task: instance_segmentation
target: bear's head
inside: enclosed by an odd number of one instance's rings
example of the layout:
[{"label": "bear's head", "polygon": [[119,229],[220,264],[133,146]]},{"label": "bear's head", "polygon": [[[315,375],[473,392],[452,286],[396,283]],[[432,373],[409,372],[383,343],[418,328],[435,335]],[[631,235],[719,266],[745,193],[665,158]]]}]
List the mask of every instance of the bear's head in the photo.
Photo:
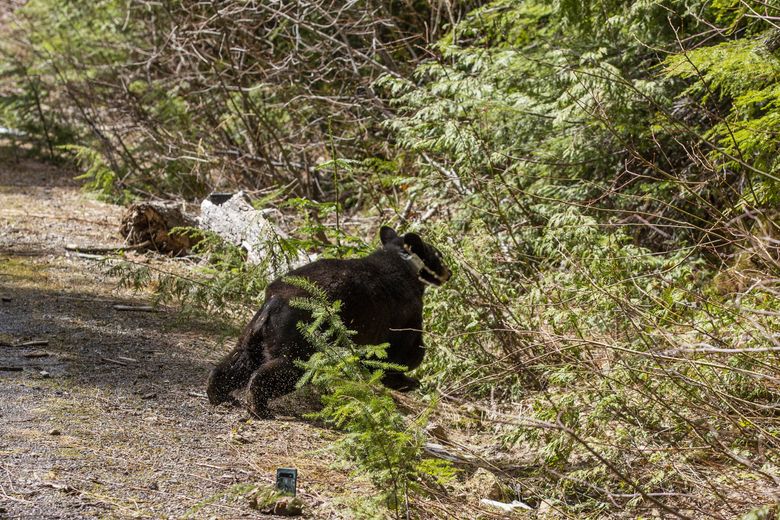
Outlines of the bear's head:
[{"label": "bear's head", "polygon": [[387,226],[383,226],[380,230],[380,239],[385,250],[397,250],[402,257],[416,268],[418,272],[418,278],[425,283],[439,287],[451,277],[451,271],[444,265],[441,252],[433,246],[423,241],[417,233],[407,233],[402,236],[398,235],[395,230]]}]

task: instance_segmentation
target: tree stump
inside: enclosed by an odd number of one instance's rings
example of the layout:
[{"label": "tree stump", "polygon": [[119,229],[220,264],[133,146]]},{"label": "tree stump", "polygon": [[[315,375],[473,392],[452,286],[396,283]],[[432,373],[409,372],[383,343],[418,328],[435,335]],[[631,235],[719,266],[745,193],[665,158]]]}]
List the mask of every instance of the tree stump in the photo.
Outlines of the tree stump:
[{"label": "tree stump", "polygon": [[171,233],[172,229],[178,227],[193,227],[197,225],[195,219],[185,214],[179,204],[167,202],[142,202],[131,205],[121,219],[120,232],[128,245],[137,245],[148,244],[145,249],[173,255],[184,255],[198,240],[180,233]]}]

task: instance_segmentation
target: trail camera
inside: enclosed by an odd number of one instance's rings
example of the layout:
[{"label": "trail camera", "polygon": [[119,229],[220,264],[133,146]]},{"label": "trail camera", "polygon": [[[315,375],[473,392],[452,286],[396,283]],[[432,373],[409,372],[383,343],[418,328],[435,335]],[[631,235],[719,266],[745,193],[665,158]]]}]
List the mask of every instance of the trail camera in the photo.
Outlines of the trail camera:
[{"label": "trail camera", "polygon": [[279,492],[293,496],[296,496],[297,474],[297,469],[291,468],[278,468],[276,474],[276,488]]}]

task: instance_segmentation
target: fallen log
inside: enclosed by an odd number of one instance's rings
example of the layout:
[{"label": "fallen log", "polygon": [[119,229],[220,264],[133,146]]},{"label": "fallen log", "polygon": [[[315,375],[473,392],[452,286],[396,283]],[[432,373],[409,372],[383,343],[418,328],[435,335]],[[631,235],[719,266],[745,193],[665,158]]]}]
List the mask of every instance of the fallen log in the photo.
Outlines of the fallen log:
[{"label": "fallen log", "polygon": [[201,227],[219,235],[228,242],[241,247],[247,251],[247,262],[256,264],[263,261],[268,251],[267,242],[282,234],[265,217],[261,212],[256,210],[252,205],[249,198],[241,191],[234,194],[226,193],[213,193],[201,203],[201,212],[198,220]]},{"label": "fallen log", "polygon": [[227,242],[243,248],[247,253],[247,262],[254,264],[267,264],[270,275],[277,275],[277,267],[283,272],[296,265],[301,265],[313,260],[301,252],[297,258],[277,258],[273,255],[280,252],[278,242],[287,238],[286,234],[266,217],[267,213],[261,210],[256,210],[247,195],[240,191],[236,193],[213,193],[201,203],[201,211],[198,221],[201,228],[217,234]]}]

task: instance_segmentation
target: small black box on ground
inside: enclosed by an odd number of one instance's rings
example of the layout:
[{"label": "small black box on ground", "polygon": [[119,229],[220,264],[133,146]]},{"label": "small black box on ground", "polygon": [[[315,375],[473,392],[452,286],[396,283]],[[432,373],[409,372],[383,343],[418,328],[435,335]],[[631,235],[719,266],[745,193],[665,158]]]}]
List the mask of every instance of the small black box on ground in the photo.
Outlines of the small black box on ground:
[{"label": "small black box on ground", "polygon": [[276,472],[276,488],[279,492],[293,496],[296,496],[297,478],[297,469],[291,468],[278,468]]}]

